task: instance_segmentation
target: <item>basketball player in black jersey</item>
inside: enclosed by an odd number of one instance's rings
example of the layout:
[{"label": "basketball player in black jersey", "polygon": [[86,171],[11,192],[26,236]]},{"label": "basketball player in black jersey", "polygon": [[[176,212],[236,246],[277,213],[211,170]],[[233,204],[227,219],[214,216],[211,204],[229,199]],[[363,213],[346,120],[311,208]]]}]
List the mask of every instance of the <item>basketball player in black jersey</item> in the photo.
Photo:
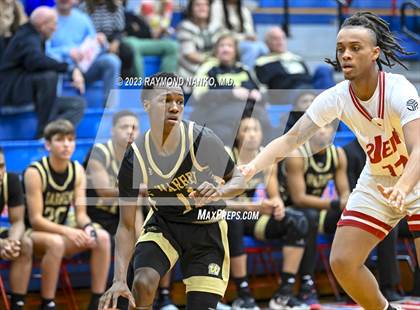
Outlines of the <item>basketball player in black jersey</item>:
[{"label": "basketball player in black jersey", "polygon": [[[298,271],[304,248],[304,240],[308,225],[304,213],[286,208],[279,193],[279,185],[277,181],[277,168],[274,164],[271,168],[257,174],[248,182],[247,190],[235,200],[228,201],[228,208],[237,211],[253,210],[260,212],[259,220],[228,220],[229,228],[228,232],[231,260],[232,276],[238,291],[238,297],[232,304],[232,309],[246,309],[255,310],[259,309],[251,295],[247,280],[246,257],[243,240],[243,235],[249,235],[261,240],[280,240],[284,243],[283,252],[283,263],[281,271],[281,286],[270,301],[269,305],[270,309],[291,309],[299,307],[303,310],[301,302],[294,297],[293,288],[295,281],[295,276]],[[235,163],[239,165],[248,163],[260,152],[263,137],[261,125],[258,119],[251,117],[246,117],[241,120],[232,155]],[[255,197],[257,192],[261,189],[267,193],[269,198]]]},{"label": "basketball player in black jersey", "polygon": [[11,310],[23,309],[24,305],[24,298],[26,294],[31,273],[32,267],[32,243],[31,239],[24,235],[25,230],[24,217],[24,198],[20,180],[16,174],[6,172],[5,159],[3,150],[0,146],[0,215],[7,206],[9,220],[11,225],[10,228],[0,227],[0,259],[10,261],[11,265],[9,274],[11,294]]},{"label": "basketball player in black jersey", "polygon": [[[212,212],[225,207],[224,199],[240,194],[244,187],[243,180],[220,140],[211,130],[182,119],[184,107],[184,95],[177,76],[172,73],[159,73],[151,77],[150,82],[145,84],[142,94],[142,102],[149,115],[151,129],[133,143],[125,155],[118,177],[120,196],[120,220],[116,237],[115,272],[113,285],[101,299],[100,308],[115,307],[118,295],[129,298],[131,306],[137,309],[151,309],[154,296],[160,279],[180,259],[187,295],[187,308],[196,310],[214,308],[225,292],[229,274],[229,254],[227,240],[227,223],[216,216],[209,221],[200,221],[199,216],[200,209]],[[127,266],[134,249],[135,239],[135,213],[140,192],[139,184],[145,184],[147,188],[142,195],[147,195],[153,210],[147,217],[134,253],[134,267],[133,298],[126,282]],[[219,186],[214,177],[223,178],[226,183]]]},{"label": "basketball player in black jersey", "polygon": [[[293,152],[285,161],[281,166],[281,172],[279,176],[282,191],[283,195],[286,199],[286,203],[294,206],[305,214],[309,223],[309,232],[307,237],[304,255],[301,263],[300,272],[302,279],[301,291],[299,297],[308,304],[317,304],[318,302],[313,280],[316,263],[316,243],[320,218],[320,213],[324,215],[327,209],[343,209],[347,201],[350,192],[347,177],[347,162],[343,149],[332,145],[325,147],[331,142],[334,131],[334,126],[330,124],[322,128],[313,136],[309,142]],[[330,180],[333,180],[338,194],[338,198],[333,200],[321,197]]]},{"label": "basketball player in black jersey", "polygon": [[[110,261],[110,241],[109,234],[102,229],[95,229],[86,212],[86,202],[85,191],[86,183],[84,170],[80,164],[71,160],[75,147],[75,134],[73,125],[65,120],[59,120],[49,123],[44,131],[45,146],[49,153],[47,157],[31,164],[25,172],[24,178],[30,222],[32,229],[30,236],[33,242],[35,255],[42,257],[41,263],[42,277],[41,294],[43,301],[41,309],[56,309],[54,300],[62,257],[90,250],[91,254],[90,259],[92,284],[91,284],[92,296],[89,309],[97,309],[100,296],[105,291]],[[67,216],[71,206],[75,208],[75,216],[77,224],[77,229],[66,225]]]},{"label": "basketball player in black jersey", "polygon": [[[87,214],[95,224],[98,224],[108,232],[114,238],[119,220],[119,215],[118,200],[119,194],[117,182],[118,173],[124,154],[128,146],[139,136],[139,122],[136,114],[128,110],[123,110],[114,114],[112,121],[111,139],[104,143],[98,143],[94,145],[85,164],[87,176],[87,188],[86,193],[88,201]],[[162,278],[159,288],[158,308],[173,304],[170,295],[170,272]],[[138,219],[138,223],[143,223],[143,212],[139,209],[136,215],[142,218]]]},{"label": "basketball player in black jersey", "polygon": [[111,236],[115,235],[117,229],[119,218],[118,199],[119,193],[117,183],[117,177],[124,154],[128,147],[137,137],[139,133],[139,122],[136,114],[127,110],[123,110],[116,113],[113,117],[112,124],[111,139],[104,143],[98,143],[94,145],[85,164],[87,179],[87,187],[86,194],[88,201],[87,213],[91,220],[105,229]]}]

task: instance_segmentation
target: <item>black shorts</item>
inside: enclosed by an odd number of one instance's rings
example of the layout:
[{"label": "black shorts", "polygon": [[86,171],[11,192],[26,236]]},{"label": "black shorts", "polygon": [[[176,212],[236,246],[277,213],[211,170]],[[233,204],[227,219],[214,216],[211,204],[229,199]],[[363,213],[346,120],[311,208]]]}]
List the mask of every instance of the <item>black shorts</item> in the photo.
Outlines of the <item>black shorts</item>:
[{"label": "black shorts", "polygon": [[224,221],[208,224],[195,224],[170,222],[153,213],[149,213],[145,221],[142,233],[137,243],[136,250],[134,254],[134,270],[144,267],[154,268],[162,277],[180,258],[181,269],[183,276],[183,281],[186,286],[186,292],[195,291],[207,292],[223,296],[228,283],[230,263],[229,258],[229,252],[227,236],[227,223]]}]

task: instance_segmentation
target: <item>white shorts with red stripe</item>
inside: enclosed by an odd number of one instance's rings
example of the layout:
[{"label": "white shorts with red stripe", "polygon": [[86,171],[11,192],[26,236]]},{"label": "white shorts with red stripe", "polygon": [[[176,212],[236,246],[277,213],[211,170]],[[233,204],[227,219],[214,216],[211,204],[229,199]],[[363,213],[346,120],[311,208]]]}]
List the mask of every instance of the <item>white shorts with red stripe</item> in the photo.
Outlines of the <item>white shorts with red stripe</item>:
[{"label": "white shorts with red stripe", "polygon": [[395,177],[381,176],[374,176],[367,174],[365,169],[358,181],[357,185],[350,196],[346,207],[343,211],[341,218],[337,225],[340,226],[350,226],[357,227],[371,233],[380,239],[385,238],[388,233],[395,227],[402,218],[406,217],[410,231],[420,231],[420,181],[416,186],[412,192],[408,194],[405,200],[405,212],[401,213],[396,211],[387,204],[386,200],[378,190],[377,187],[378,182],[386,187],[393,186],[399,179]]}]

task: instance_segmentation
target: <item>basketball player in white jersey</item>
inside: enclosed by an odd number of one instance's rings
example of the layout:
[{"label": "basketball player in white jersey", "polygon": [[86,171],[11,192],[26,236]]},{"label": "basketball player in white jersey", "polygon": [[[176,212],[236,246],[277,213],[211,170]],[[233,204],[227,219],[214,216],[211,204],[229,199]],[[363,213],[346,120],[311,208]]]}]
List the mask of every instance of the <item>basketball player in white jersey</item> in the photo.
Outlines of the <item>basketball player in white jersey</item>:
[{"label": "basketball player in white jersey", "polygon": [[420,123],[419,96],[414,86],[407,81],[404,76],[382,72],[382,65],[391,66],[397,63],[402,64],[394,52],[406,53],[392,35],[386,22],[372,13],[365,12],[354,15],[346,19],[337,35],[336,60],[328,62],[342,69],[346,80],[320,94],[304,115],[287,134],[274,140],[249,164],[241,167],[241,171],[248,179],[261,170],[284,158],[307,140],[321,127],[337,118],[343,121],[356,135],[367,156],[367,162],[356,187],[349,199],[338,226],[331,252],[330,263],[336,277],[347,293],[366,310],[394,309],[381,293],[373,274],[365,267],[364,262],[371,251],[403,217],[408,216],[408,223],[414,237],[417,250],[417,257],[420,258]]}]

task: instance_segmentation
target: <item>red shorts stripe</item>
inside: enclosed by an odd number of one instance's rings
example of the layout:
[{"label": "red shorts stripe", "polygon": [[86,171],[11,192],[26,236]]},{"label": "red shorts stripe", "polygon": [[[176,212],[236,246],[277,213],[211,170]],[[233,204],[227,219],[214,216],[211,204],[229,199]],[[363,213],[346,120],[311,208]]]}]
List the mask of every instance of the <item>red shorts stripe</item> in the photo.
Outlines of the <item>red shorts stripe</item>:
[{"label": "red shorts stripe", "polygon": [[382,231],[375,228],[364,223],[356,221],[356,220],[347,219],[345,220],[340,220],[337,224],[337,226],[351,226],[359,228],[368,232],[372,234],[382,240],[383,239],[386,237],[386,234]]},{"label": "red shorts stripe", "polygon": [[413,214],[415,215],[407,216],[407,221],[409,221],[420,220],[420,214]]},{"label": "red shorts stripe", "polygon": [[379,226],[383,228],[389,232],[392,228],[391,226],[381,221],[376,218],[366,214],[362,213],[358,211],[353,211],[345,209],[343,211],[343,215],[346,216],[352,216],[360,218],[370,222]]},{"label": "red shorts stripe", "polygon": [[409,231],[413,232],[416,231],[420,231],[420,224],[414,224],[412,225],[408,224],[409,230]]}]

